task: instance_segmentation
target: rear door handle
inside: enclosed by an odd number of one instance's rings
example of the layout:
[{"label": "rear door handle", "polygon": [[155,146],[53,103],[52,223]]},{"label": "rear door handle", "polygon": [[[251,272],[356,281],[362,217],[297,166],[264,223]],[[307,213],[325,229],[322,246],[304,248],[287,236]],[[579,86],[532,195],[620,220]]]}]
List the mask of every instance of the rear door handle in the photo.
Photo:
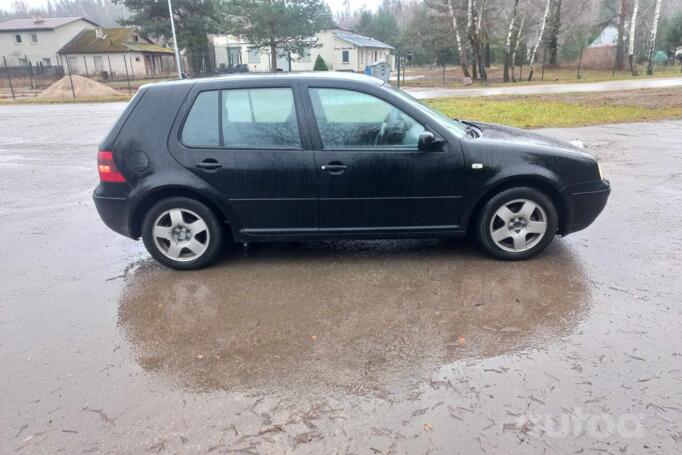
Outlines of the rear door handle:
[{"label": "rear door handle", "polygon": [[329,173],[329,174],[336,175],[342,174],[348,167],[349,166],[339,163],[331,163],[329,164],[323,165],[322,164],[321,169]]},{"label": "rear door handle", "polygon": [[196,164],[195,167],[206,170],[207,171],[212,171],[218,169],[222,167],[222,164],[217,161],[218,160],[212,159],[208,159]]}]

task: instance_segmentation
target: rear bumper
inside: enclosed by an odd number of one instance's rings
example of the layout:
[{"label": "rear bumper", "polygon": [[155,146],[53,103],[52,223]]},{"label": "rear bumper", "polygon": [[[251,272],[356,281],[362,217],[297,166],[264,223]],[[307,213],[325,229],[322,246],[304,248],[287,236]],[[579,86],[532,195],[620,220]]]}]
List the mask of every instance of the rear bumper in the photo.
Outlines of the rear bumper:
[{"label": "rear bumper", "polygon": [[99,214],[102,220],[109,228],[118,233],[131,238],[137,238],[131,233],[130,218],[130,205],[125,191],[112,191],[101,183],[95,190],[93,194],[94,203]]},{"label": "rear bumper", "polygon": [[563,190],[567,201],[567,218],[559,234],[566,235],[584,229],[590,225],[604,209],[611,191],[611,186],[609,180],[601,180],[599,181],[570,185]]}]

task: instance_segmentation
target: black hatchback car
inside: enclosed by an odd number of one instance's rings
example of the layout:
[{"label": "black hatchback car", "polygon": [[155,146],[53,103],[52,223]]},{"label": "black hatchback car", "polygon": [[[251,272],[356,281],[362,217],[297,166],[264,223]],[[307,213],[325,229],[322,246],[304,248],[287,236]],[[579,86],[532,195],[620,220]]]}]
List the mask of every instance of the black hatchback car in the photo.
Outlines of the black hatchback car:
[{"label": "black hatchback car", "polygon": [[112,230],[135,239],[141,237],[150,254],[163,264],[178,269],[202,268],[216,258],[225,239],[241,242],[294,240],[438,237],[459,237],[471,231],[490,255],[502,259],[526,259],[542,251],[557,234],[564,235],[587,227],[603,209],[611,190],[595,159],[571,144],[518,129],[451,119],[378,79],[346,73],[251,75],[158,83],[142,87],[100,145],[98,161],[101,182],[95,190],[94,201],[102,219]]}]

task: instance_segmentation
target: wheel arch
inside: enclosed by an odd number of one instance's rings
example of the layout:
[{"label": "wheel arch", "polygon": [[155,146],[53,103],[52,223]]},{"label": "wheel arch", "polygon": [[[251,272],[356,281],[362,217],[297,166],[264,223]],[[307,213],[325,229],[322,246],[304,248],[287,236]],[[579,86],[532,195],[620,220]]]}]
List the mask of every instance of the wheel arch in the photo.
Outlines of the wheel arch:
[{"label": "wheel arch", "polygon": [[229,225],[228,216],[223,209],[220,208],[218,204],[209,198],[196,191],[182,187],[162,187],[145,194],[140,201],[136,204],[135,208],[130,217],[130,232],[135,239],[141,237],[141,231],[145,213],[155,204],[161,200],[173,197],[184,197],[193,199],[204,204],[219,218]]},{"label": "wheel arch", "polygon": [[515,176],[496,183],[489,187],[477,198],[469,215],[468,221],[468,230],[474,227],[472,221],[476,221],[484,205],[496,194],[508,189],[518,187],[529,187],[540,191],[547,195],[554,204],[558,215],[558,233],[563,232],[568,215],[568,204],[558,187],[549,181],[541,177],[535,176]]}]

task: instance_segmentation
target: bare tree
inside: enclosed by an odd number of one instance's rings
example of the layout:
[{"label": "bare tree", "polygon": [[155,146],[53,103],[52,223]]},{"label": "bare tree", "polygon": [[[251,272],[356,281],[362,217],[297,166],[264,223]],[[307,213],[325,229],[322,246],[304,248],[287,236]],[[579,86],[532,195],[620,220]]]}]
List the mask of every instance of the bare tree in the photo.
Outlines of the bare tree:
[{"label": "bare tree", "polygon": [[653,75],[654,63],[655,50],[656,40],[660,16],[662,0],[656,0],[654,15],[651,31],[649,46],[648,61],[647,71],[647,75]]},{"label": "bare tree", "polygon": [[615,65],[615,70],[621,71],[624,69],[625,53],[625,27],[629,4],[628,0],[620,0],[619,4],[618,21],[618,35],[616,48]]},{"label": "bare tree", "polygon": [[460,33],[455,10],[452,4],[453,0],[446,0],[447,2],[449,14],[451,19],[456,38],[457,43],[457,47],[459,54],[460,58],[460,62],[464,77],[471,78],[468,68],[468,60],[466,50],[463,45]]},{"label": "bare tree", "polygon": [[640,0],[633,0],[633,9],[630,23],[629,32],[628,58],[629,62],[629,67],[631,72],[633,76],[637,76],[638,74],[635,62],[634,63],[635,43],[637,20],[639,10],[639,6]]},{"label": "bare tree", "polygon": [[540,31],[536,42],[531,52],[529,60],[529,72],[528,81],[531,81],[533,76],[533,68],[538,49],[542,41],[547,22],[552,1],[551,0],[547,0],[545,11],[543,17],[540,28]]},{"label": "bare tree", "polygon": [[506,41],[505,52],[504,68],[504,72],[503,76],[504,82],[510,82],[510,78],[509,71],[510,63],[513,68],[513,62],[510,61],[512,57],[513,51],[515,45],[514,41],[515,33],[516,18],[518,13],[519,0],[514,0],[514,3],[511,15],[507,37]]},{"label": "bare tree", "polygon": [[531,0],[527,0],[524,10],[517,32],[514,46],[511,57],[511,67],[512,71],[511,74],[511,78],[513,82],[517,82],[515,75],[515,70],[516,58],[517,54],[521,41],[524,32],[524,28],[528,12],[530,6]]},{"label": "bare tree", "polygon": [[548,43],[550,59],[549,62],[550,66],[556,66],[558,61],[559,35],[561,31],[562,5],[562,0],[555,0],[551,9],[548,27]]},{"label": "bare tree", "polygon": [[484,63],[481,54],[479,29],[478,28],[478,12],[475,0],[468,0],[467,17],[467,25],[468,35],[474,58],[473,74],[475,79],[480,74],[480,81],[487,81],[487,75]]}]

